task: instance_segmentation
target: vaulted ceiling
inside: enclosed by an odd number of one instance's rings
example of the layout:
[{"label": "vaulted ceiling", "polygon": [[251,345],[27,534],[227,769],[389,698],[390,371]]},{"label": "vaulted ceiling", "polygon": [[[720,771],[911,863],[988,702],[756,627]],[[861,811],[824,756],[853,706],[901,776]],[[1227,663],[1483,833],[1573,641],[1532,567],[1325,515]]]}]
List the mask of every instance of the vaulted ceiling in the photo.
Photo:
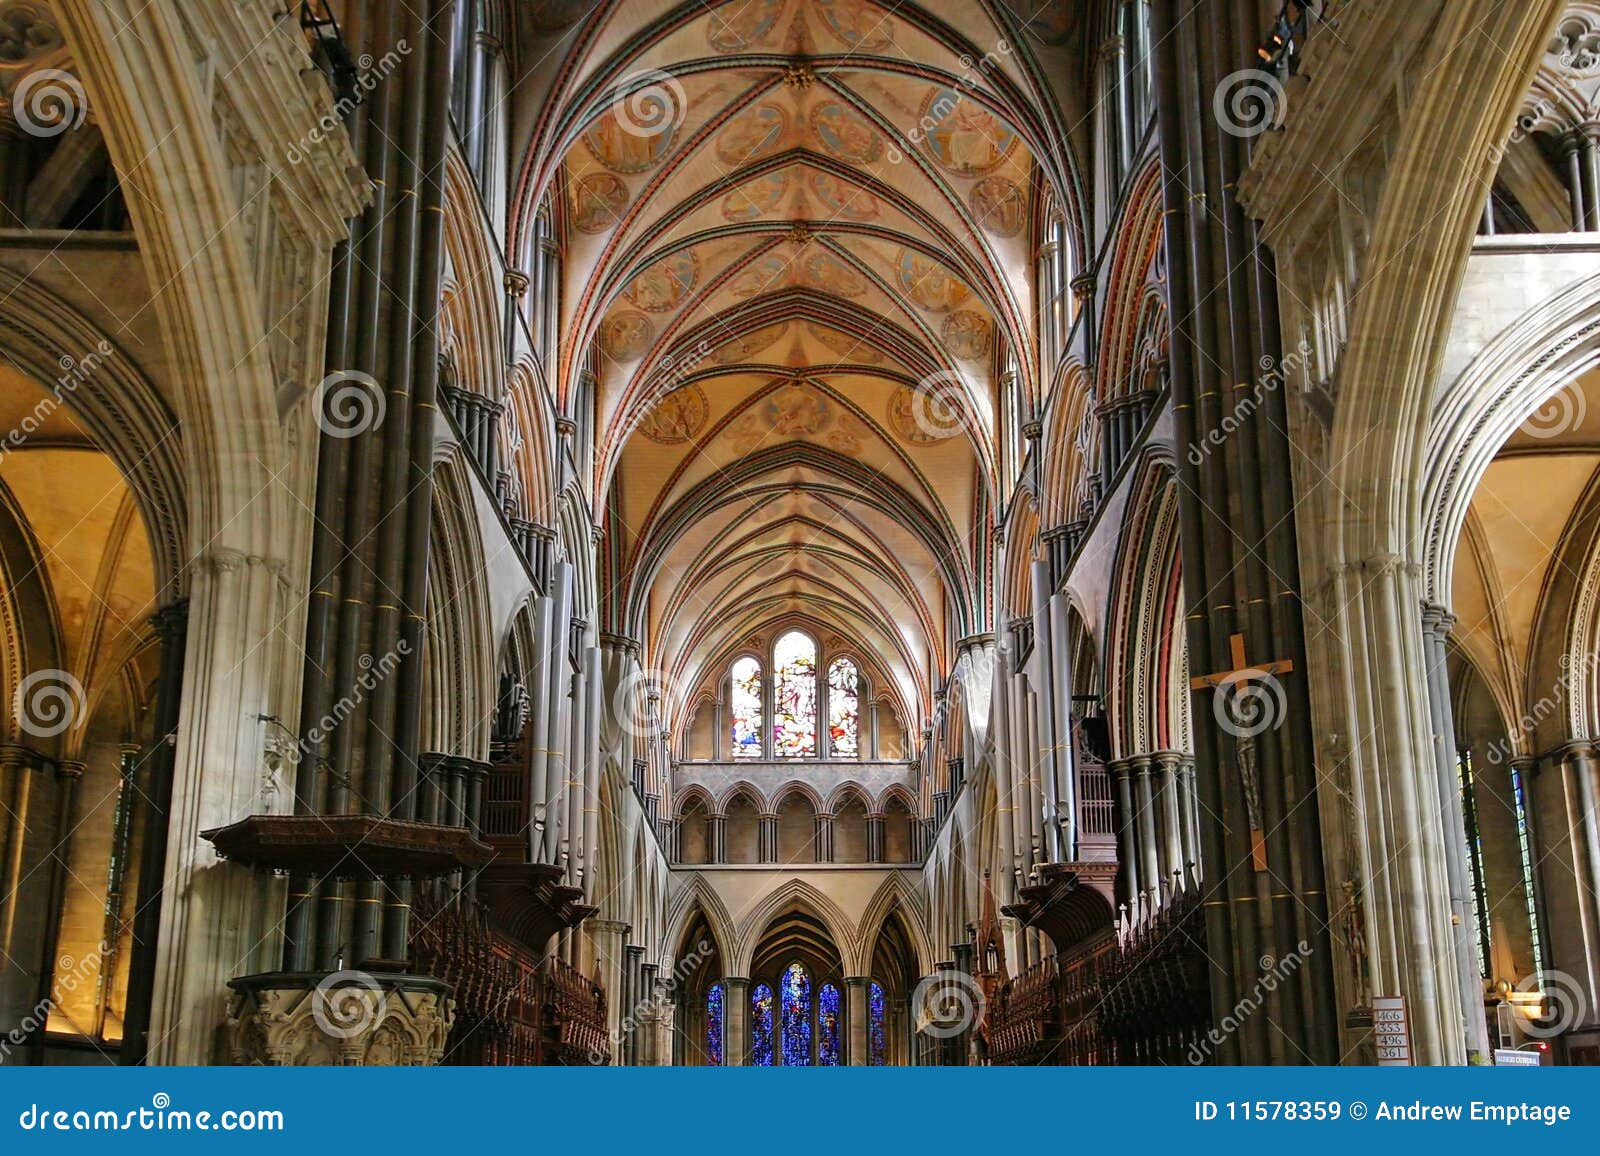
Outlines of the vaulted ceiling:
[{"label": "vaulted ceiling", "polygon": [[923,8],[858,0],[737,0],[727,3],[605,2],[570,25],[563,4],[535,4],[530,18],[551,43],[538,111],[521,116],[530,145],[518,182],[519,207],[558,201],[564,210],[562,340],[556,390],[566,409],[593,387],[597,428],[591,499],[603,521],[613,626],[644,640],[648,661],[688,695],[756,631],[779,620],[797,620],[869,648],[913,719],[926,716],[934,682],[948,667],[947,641],[987,627],[986,548],[995,504],[1003,382],[1015,371],[1018,390],[1031,391],[1034,371],[1033,220],[1041,188],[1062,188],[1071,169],[1057,107],[1040,64],[1071,31],[1061,2],[1024,27],[1013,12],[979,2]]}]

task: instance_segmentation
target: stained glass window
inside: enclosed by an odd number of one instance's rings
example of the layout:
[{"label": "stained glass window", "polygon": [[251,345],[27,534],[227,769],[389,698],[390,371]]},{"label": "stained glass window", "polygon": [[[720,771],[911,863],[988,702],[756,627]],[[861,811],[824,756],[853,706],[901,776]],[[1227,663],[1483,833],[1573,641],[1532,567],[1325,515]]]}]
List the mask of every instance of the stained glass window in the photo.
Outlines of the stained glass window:
[{"label": "stained glass window", "polygon": [[1477,929],[1477,960],[1480,976],[1485,979],[1491,978],[1491,952],[1488,895],[1476,801],[1475,779],[1470,748],[1458,751],[1458,770],[1468,864],[1470,869]]},{"label": "stained glass window", "polygon": [[836,986],[830,983],[822,986],[818,991],[817,1061],[820,1066],[839,1066],[841,1053],[841,1007],[840,992]]},{"label": "stained glass window", "polygon": [[708,990],[706,1013],[706,1047],[707,1061],[709,1065],[720,1066],[724,1064],[724,990],[721,983],[716,983]]},{"label": "stained glass window", "polygon": [[774,1009],[774,998],[772,988],[763,982],[755,987],[751,997],[751,1062],[753,1066],[772,1066],[774,1062],[773,1041]]},{"label": "stained glass window", "polygon": [[731,731],[732,753],[734,758],[759,758],[763,757],[762,740],[762,666],[755,657],[743,656],[733,663],[731,670]]},{"label": "stained glass window", "polygon": [[1510,773],[1526,903],[1530,924],[1530,934],[1532,953],[1539,990],[1545,991],[1545,980],[1539,918],[1535,893],[1534,870],[1524,782],[1517,768],[1512,766]]},{"label": "stained glass window", "polygon": [[885,1002],[883,988],[876,982],[872,982],[869,989],[869,1012],[868,1049],[870,1066],[882,1066],[886,1065],[887,1043],[885,1020]]},{"label": "stained glass window", "polygon": [[851,659],[841,657],[834,660],[828,668],[828,702],[830,755],[839,758],[856,758],[859,753],[859,675],[855,663]]},{"label": "stained glass window", "polygon": [[811,1061],[811,984],[805,969],[798,963],[793,963],[786,971],[782,979],[782,1063],[787,1066],[808,1066]]},{"label": "stained glass window", "polygon": [[776,673],[774,692],[774,753],[776,757],[815,757],[817,753],[817,663],[816,646],[807,635],[792,630],[778,639],[774,647],[773,658]]}]

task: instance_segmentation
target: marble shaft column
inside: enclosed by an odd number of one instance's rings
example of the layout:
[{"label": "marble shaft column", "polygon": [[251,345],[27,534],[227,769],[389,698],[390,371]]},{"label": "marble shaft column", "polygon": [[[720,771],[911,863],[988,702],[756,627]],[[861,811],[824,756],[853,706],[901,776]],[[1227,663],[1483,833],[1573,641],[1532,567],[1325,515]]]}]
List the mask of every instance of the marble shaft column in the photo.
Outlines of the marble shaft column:
[{"label": "marble shaft column", "polygon": [[869,1062],[870,979],[866,977],[846,977],[847,1059],[848,1066],[867,1066]]},{"label": "marble shaft column", "polygon": [[996,646],[990,723],[993,746],[992,766],[996,781],[997,828],[1000,860],[1005,866],[1007,877],[1000,882],[1002,902],[1008,902],[1015,896],[1017,775],[1009,735],[1009,677],[1011,645]]},{"label": "marble shaft column", "polygon": [[1048,563],[1036,560],[1032,565],[1033,609],[1035,639],[1032,666],[1039,739],[1039,775],[1042,793],[1041,802],[1043,821],[1043,861],[1060,862],[1059,825],[1060,798],[1058,793],[1059,779],[1055,771],[1056,758],[1065,739],[1057,713],[1055,683],[1058,673],[1053,668],[1055,651],[1052,645],[1053,619],[1050,609],[1052,582]]},{"label": "marble shaft column", "polygon": [[750,1050],[749,1005],[749,979],[745,977],[725,977],[723,979],[725,997],[724,1014],[724,1049],[726,1066],[748,1066]]},{"label": "marble shaft column", "polygon": [[153,741],[142,760],[145,813],[133,922],[120,1063],[142,1064],[147,1053],[150,1004],[153,993],[156,945],[169,837],[174,759],[182,689],[189,603],[185,601],[166,606],[151,619],[161,643],[161,662],[155,696]]},{"label": "marble shaft column", "polygon": [[[1259,980],[1261,957],[1287,958],[1303,940],[1311,949],[1303,965],[1268,995],[1264,1014],[1250,1017],[1217,1048],[1222,1063],[1332,1063],[1339,1059],[1334,987],[1307,689],[1296,527],[1284,390],[1261,390],[1260,404],[1244,416],[1235,412],[1235,398],[1248,396],[1261,366],[1282,363],[1273,263],[1236,199],[1237,183],[1249,160],[1249,142],[1222,130],[1213,109],[1213,96],[1225,77],[1255,64],[1261,28],[1253,7],[1228,0],[1153,0],[1150,39],[1157,49],[1158,110],[1171,312],[1171,391],[1178,454],[1180,535],[1188,619],[1189,668],[1197,675],[1227,668],[1231,635],[1243,634],[1248,661],[1291,660],[1295,673],[1282,675],[1283,709],[1247,743],[1223,728],[1213,711],[1215,690],[1196,692],[1194,703],[1197,780],[1209,887],[1204,896],[1213,1020],[1220,1023]],[[1246,808],[1255,782],[1267,852],[1265,870],[1255,870]],[[1189,453],[1205,442],[1209,453]]]},{"label": "marble shaft column", "polygon": [[1064,861],[1074,861],[1078,858],[1077,789],[1071,740],[1072,674],[1071,665],[1068,597],[1058,592],[1050,600],[1052,660],[1051,664],[1052,690],[1055,699],[1056,749],[1050,765],[1055,781],[1057,812],[1054,818],[1055,834],[1059,857]]},{"label": "marble shaft column", "polygon": [[1453,710],[1447,672],[1447,641],[1456,619],[1443,607],[1425,605],[1421,611],[1439,810],[1446,826],[1443,851],[1448,873],[1449,897],[1454,925],[1454,948],[1460,987],[1463,1043],[1469,1058],[1487,1064],[1491,1056],[1482,984],[1477,961],[1478,926],[1471,865],[1468,858]]}]

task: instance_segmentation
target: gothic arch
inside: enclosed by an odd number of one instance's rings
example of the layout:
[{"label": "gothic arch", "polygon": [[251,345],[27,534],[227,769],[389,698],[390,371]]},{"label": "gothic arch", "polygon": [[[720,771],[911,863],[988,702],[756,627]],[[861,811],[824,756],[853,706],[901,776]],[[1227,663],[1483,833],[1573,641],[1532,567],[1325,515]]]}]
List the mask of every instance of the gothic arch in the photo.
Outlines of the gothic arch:
[{"label": "gothic arch", "polygon": [[0,314],[0,355],[46,389],[56,386],[64,397],[63,406],[82,423],[97,447],[111,458],[135,495],[155,560],[157,604],[181,597],[187,585],[189,524],[184,456],[195,449],[163,399],[134,360],[81,312],[32,280],[0,267],[0,299],[6,303]]},{"label": "gothic arch", "polygon": [[804,879],[789,879],[766,896],[739,921],[735,950],[731,956],[733,975],[750,975],[756,950],[771,924],[784,913],[794,910],[809,914],[826,928],[849,974],[862,974],[849,969],[860,965],[860,947],[852,932],[852,921],[834,901]]},{"label": "gothic arch", "polygon": [[1425,457],[1426,469],[1421,508],[1421,555],[1425,599],[1440,605],[1450,605],[1454,562],[1468,506],[1491,461],[1514,432],[1547,398],[1600,364],[1600,275],[1580,280],[1523,315],[1488,342],[1457,378],[1441,390],[1430,421]]},{"label": "gothic arch", "polygon": [[482,547],[465,466],[456,450],[448,458],[435,462],[431,552],[424,663],[423,749],[487,760],[496,698],[495,650]]},{"label": "gothic arch", "polygon": [[924,921],[926,909],[918,889],[898,872],[891,872],[880,885],[867,905],[861,918],[859,942],[862,948],[860,966],[866,969],[853,974],[870,974],[874,950],[886,924],[892,919],[898,919],[915,952],[918,975],[933,975],[936,960],[929,941]]},{"label": "gothic arch", "polygon": [[1179,748],[1187,733],[1188,684],[1181,682],[1186,660],[1175,482],[1168,462],[1148,454],[1136,482],[1113,570],[1115,575],[1106,634],[1106,708],[1114,759]]}]

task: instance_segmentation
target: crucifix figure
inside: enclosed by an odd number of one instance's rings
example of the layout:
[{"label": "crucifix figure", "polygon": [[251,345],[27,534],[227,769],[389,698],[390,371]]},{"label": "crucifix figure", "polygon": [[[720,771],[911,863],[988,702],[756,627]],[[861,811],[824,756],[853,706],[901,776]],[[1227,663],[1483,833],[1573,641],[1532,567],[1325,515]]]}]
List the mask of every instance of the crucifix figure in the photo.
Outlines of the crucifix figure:
[{"label": "crucifix figure", "polygon": [[[1215,713],[1221,725],[1235,737],[1236,767],[1244,794],[1251,837],[1253,870],[1259,872],[1267,871],[1267,857],[1261,805],[1255,736],[1281,723],[1285,703],[1273,675],[1293,671],[1293,661],[1278,660],[1255,666],[1246,665],[1244,634],[1236,633],[1230,636],[1230,656],[1233,669],[1193,678],[1190,683],[1194,689],[1216,689]],[[1274,689],[1263,702],[1257,682]]]}]

